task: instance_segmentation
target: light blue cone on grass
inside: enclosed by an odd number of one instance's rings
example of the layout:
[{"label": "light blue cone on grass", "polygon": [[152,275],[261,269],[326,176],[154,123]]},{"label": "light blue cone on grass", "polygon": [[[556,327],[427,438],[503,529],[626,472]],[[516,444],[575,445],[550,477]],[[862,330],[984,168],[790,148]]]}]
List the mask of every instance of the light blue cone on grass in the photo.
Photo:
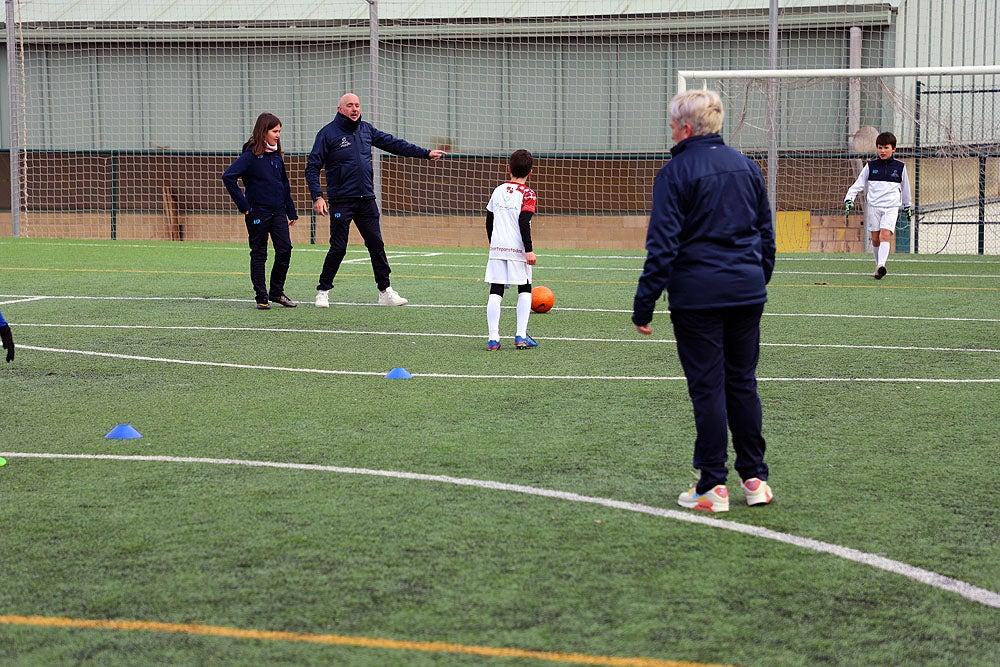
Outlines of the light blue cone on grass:
[{"label": "light blue cone on grass", "polygon": [[399,367],[393,369],[383,377],[391,379],[408,379],[414,377],[406,369]]},{"label": "light blue cone on grass", "polygon": [[110,431],[105,437],[108,439],[125,439],[140,438],[143,436],[129,424],[120,424]]}]

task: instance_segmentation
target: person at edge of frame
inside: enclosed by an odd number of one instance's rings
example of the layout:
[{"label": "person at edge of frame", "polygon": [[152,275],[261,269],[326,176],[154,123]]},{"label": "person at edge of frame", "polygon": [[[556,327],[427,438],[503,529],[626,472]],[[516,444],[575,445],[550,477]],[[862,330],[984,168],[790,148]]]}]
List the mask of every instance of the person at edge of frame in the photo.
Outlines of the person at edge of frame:
[{"label": "person at edge of frame", "polygon": [[0,340],[2,340],[2,346],[6,351],[6,363],[13,361],[15,354],[15,348],[11,328],[0,311]]}]

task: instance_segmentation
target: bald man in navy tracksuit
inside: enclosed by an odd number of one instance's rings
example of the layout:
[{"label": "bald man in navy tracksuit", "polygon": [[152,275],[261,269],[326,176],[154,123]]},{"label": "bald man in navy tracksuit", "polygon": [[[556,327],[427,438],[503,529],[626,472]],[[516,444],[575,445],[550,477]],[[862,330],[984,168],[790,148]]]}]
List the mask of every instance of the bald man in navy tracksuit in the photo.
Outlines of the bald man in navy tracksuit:
[{"label": "bald man in navy tracksuit", "polygon": [[[339,100],[337,117],[318,132],[305,169],[305,176],[317,215],[330,215],[330,248],[326,256],[317,287],[316,307],[329,307],[328,293],[346,253],[350,223],[354,221],[368,250],[379,295],[377,305],[394,306],[408,303],[390,285],[390,267],[385,253],[380,226],[380,215],[376,200],[372,159],[372,147],[400,156],[438,160],[444,155],[444,151],[425,149],[382,131],[361,119],[361,105],[357,95],[348,92]],[[324,198],[319,179],[320,170],[325,168],[329,205]]]},{"label": "bald man in navy tracksuit", "polygon": [[728,431],[732,431],[735,464],[748,505],[762,505],[771,501],[756,375],[759,352],[760,323],[775,258],[775,235],[764,181],[756,163],[725,144],[719,133],[724,113],[718,95],[710,91],[688,91],[675,97],[671,104],[672,156],[655,178],[651,216],[646,240],[647,258],[636,290],[632,320],[640,334],[649,334],[656,299],[666,290],[679,356],[694,409],[696,432],[693,465],[700,473],[699,481],[677,499],[681,507],[714,512],[728,511],[727,467]]}]

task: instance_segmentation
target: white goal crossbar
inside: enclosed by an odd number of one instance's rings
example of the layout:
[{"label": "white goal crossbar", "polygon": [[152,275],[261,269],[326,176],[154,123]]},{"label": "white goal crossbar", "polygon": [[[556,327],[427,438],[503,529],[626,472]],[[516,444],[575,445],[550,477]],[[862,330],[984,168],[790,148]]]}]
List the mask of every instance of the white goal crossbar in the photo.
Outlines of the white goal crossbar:
[{"label": "white goal crossbar", "polygon": [[713,79],[726,78],[730,79],[805,78],[832,77],[844,78],[857,77],[876,77],[954,75],[981,75],[1000,74],[1000,65],[986,66],[938,67],[878,68],[778,69],[743,70],[678,70],[678,92],[686,91],[688,79]]}]

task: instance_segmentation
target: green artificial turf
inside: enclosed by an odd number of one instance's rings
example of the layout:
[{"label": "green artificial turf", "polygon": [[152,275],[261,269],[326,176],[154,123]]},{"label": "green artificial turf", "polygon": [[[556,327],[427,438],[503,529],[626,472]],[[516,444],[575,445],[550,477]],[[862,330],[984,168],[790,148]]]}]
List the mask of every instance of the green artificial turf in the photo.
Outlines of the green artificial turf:
[{"label": "green artificial turf", "polygon": [[[296,248],[286,291],[301,307],[255,311],[244,246],[222,244],[0,239],[0,305],[19,346],[15,362],[0,367],[0,449],[8,464],[0,468],[0,663],[7,665],[506,665],[575,664],[560,654],[590,655],[596,665],[626,658],[731,665],[974,665],[999,663],[997,607],[871,565],[718,526],[738,523],[889,559],[998,594],[997,455],[1000,260],[990,257],[893,255],[886,280],[872,281],[870,256],[779,256],[765,316],[759,376],[775,501],[767,507],[746,508],[734,473],[730,479],[732,510],[703,524],[677,520],[676,496],[689,484],[694,424],[663,301],[648,339],[637,334],[629,318],[641,253],[540,252],[534,282],[554,289],[557,307],[530,319],[537,350],[513,349],[513,290],[504,301],[501,351],[486,352],[484,253],[478,249],[392,249],[393,285],[411,304],[380,309],[364,248],[352,248],[325,310],[311,305],[324,248]],[[322,635],[325,641],[49,625],[38,619],[116,620]],[[142,438],[104,438],[118,424],[131,424]],[[119,458],[33,458],[23,454],[106,455]],[[498,649],[541,652],[537,657],[510,657]],[[406,368],[411,379],[385,379],[392,368]],[[420,642],[443,642],[465,648],[450,651]]]}]

